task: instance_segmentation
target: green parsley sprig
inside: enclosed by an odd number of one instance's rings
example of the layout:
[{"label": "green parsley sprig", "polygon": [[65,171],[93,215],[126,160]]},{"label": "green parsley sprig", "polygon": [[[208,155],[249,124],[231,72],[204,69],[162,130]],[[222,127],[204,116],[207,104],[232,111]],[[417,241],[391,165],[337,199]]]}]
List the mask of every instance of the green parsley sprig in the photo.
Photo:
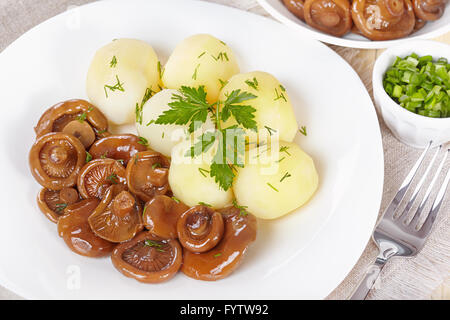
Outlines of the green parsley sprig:
[{"label": "green parsley sprig", "polygon": [[[244,92],[239,89],[225,95],[227,99],[211,104],[206,99],[207,93],[204,86],[200,86],[197,88],[183,86],[179,89],[180,93],[172,95],[172,102],[169,103],[170,109],[165,111],[156,119],[155,124],[167,124],[188,125],[188,132],[192,133],[202,126],[206,121],[209,113],[215,119],[216,125],[216,130],[203,133],[195,144],[186,152],[185,156],[195,157],[210,150],[213,145],[217,144],[218,147],[210,166],[210,170],[201,172],[204,175],[209,174],[222,189],[227,190],[231,187],[235,174],[235,166],[243,167],[244,163],[245,141],[245,129],[257,131],[257,124],[255,120],[255,115],[256,109],[244,103],[257,97],[249,92]],[[221,128],[221,121],[226,122],[230,117],[234,118],[237,124],[226,128]]]}]

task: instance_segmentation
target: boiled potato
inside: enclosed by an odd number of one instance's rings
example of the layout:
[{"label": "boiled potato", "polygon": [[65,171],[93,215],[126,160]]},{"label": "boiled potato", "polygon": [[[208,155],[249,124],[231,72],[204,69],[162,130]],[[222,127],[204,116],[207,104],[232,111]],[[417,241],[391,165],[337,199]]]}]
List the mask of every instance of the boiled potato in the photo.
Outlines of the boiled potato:
[{"label": "boiled potato", "polygon": [[244,168],[239,168],[234,182],[233,189],[236,199],[239,205],[248,207],[248,211],[252,213],[257,217],[264,219],[274,219],[282,216],[298,208],[307,202],[315,192],[318,186],[318,176],[312,158],[303,151],[294,143],[280,141],[279,148],[269,156],[264,159],[266,153],[263,148],[259,158],[249,157]]},{"label": "boiled potato", "polygon": [[207,93],[207,99],[209,103],[213,103],[217,101],[219,92],[223,85],[230,77],[239,72],[239,68],[233,52],[227,45],[211,35],[205,34],[199,34],[187,38],[180,43],[175,49],[169,58],[164,68],[162,79],[163,84],[166,88],[179,89],[183,86],[196,87],[203,85]]},{"label": "boiled potato", "polygon": [[222,208],[232,203],[233,195],[231,188],[226,191],[220,188],[213,178],[209,176],[210,165],[213,157],[217,149],[213,147],[207,152],[195,158],[187,157],[185,155],[192,145],[189,141],[184,141],[174,147],[172,153],[171,164],[169,172],[169,182],[174,196],[189,206],[193,206],[203,202],[217,209]]},{"label": "boiled potato", "polygon": [[96,53],[89,68],[87,78],[87,94],[92,103],[98,107],[113,124],[118,124],[133,123],[135,116],[136,103],[140,104],[147,90],[151,90],[155,92],[159,91],[159,86],[160,80],[158,68],[158,59],[156,53],[150,45],[143,41],[131,39],[117,39],[99,49]]},{"label": "boiled potato", "polygon": [[[136,122],[137,131],[139,135],[147,139],[149,144],[150,148],[163,154],[166,156],[170,157],[173,147],[181,141],[185,139],[187,134],[188,125],[180,125],[170,124],[166,125],[156,124],[154,122],[163,112],[170,109],[169,103],[172,101],[172,97],[174,94],[181,95],[181,93],[173,89],[164,89],[153,96],[143,105],[142,112],[142,123]],[[209,114],[207,120],[193,135],[198,136],[207,129],[213,129],[214,125],[209,116]]]},{"label": "boiled potato", "polygon": [[[244,73],[233,76],[220,92],[219,101],[225,101],[228,94],[235,90],[239,90],[251,93],[257,97],[253,99],[242,102],[243,105],[249,105],[256,109],[255,116],[255,120],[257,123],[258,134],[252,130],[246,130],[249,137],[249,142],[258,142],[266,141],[272,136],[277,136],[278,139],[285,141],[292,142],[298,130],[298,126],[290,100],[285,89],[275,77],[265,72],[255,71],[257,72]],[[232,115],[226,122],[222,124],[222,128],[237,124]]]}]

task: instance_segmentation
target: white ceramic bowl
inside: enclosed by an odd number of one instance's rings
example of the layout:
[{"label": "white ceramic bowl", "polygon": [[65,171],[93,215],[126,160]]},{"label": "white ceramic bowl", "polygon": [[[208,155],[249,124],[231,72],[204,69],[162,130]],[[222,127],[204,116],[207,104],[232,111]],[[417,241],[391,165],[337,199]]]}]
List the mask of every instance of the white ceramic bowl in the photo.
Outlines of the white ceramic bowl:
[{"label": "white ceramic bowl", "polygon": [[257,0],[260,5],[270,14],[276,19],[282,23],[310,37],[324,42],[341,46],[357,48],[370,48],[374,49],[381,48],[387,48],[394,45],[411,41],[413,39],[431,39],[437,37],[450,31],[450,1],[447,2],[446,10],[441,18],[433,22],[428,22],[422,29],[407,37],[400,39],[384,41],[372,41],[362,36],[352,33],[347,34],[343,37],[336,37],[322,32],[311,27],[291,13],[284,5],[282,0]]},{"label": "white ceramic bowl", "polygon": [[386,93],[383,87],[383,78],[386,71],[394,62],[397,56],[402,58],[414,52],[420,56],[428,55],[432,55],[434,59],[445,57],[450,61],[450,45],[430,40],[417,40],[401,44],[390,48],[383,52],[375,62],[372,78],[374,99],[377,107],[381,114],[386,124],[390,129],[396,138],[402,142],[413,147],[420,148],[424,147],[432,140],[436,145],[450,141],[450,118],[432,118],[419,115],[409,111],[398,104]]}]

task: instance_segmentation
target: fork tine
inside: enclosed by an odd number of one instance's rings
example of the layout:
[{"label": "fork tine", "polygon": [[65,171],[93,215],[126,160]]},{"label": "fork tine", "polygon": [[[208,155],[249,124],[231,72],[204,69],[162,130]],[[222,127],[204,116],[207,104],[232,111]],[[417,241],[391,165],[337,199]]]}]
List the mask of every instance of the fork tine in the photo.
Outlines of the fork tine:
[{"label": "fork tine", "polygon": [[[450,181],[450,169],[448,169],[446,176],[439,190],[427,217],[425,221],[419,231],[423,234],[426,235],[429,233],[438,213],[442,204],[446,191]],[[443,164],[447,158],[450,152],[450,149],[448,149],[444,158]]]},{"label": "fork tine", "polygon": [[428,145],[423,152],[403,182],[397,193],[386,209],[383,216],[385,218],[393,218],[395,212],[399,205],[403,199],[419,169],[422,163],[432,144],[431,140]]},{"label": "fork tine", "polygon": [[413,218],[410,223],[410,225],[414,228],[416,228],[420,217],[423,210],[431,194],[431,192],[443,168],[447,158],[449,152],[447,151],[444,156],[440,163],[438,168],[432,179],[419,206],[414,214]]},{"label": "fork tine", "polygon": [[434,164],[436,159],[442,148],[442,145],[440,145],[434,155],[425,172],[416,187],[411,198],[407,204],[407,205],[401,214],[396,218],[400,219],[403,215],[405,218],[404,223],[408,225],[408,214],[418,195],[423,186],[424,183],[430,171]]}]

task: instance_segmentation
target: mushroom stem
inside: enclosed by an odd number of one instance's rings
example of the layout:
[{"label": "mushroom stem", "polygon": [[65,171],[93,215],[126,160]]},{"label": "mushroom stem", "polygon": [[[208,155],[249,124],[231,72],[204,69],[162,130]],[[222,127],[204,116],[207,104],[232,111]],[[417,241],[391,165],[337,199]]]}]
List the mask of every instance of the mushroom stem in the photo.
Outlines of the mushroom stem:
[{"label": "mushroom stem", "polygon": [[151,174],[149,176],[149,180],[151,184],[157,187],[159,187],[163,186],[168,183],[168,176],[169,170],[166,168],[155,168]]},{"label": "mushroom stem", "polygon": [[49,158],[52,163],[56,164],[60,164],[65,162],[68,157],[68,155],[67,151],[64,147],[58,146],[56,146],[51,149]]},{"label": "mushroom stem", "polygon": [[215,247],[222,238],[224,230],[224,225],[221,213],[215,211],[208,207],[199,205],[191,208],[181,215],[177,222],[177,230],[179,241],[183,247],[192,252],[205,252]]},{"label": "mushroom stem", "polygon": [[73,135],[81,141],[85,148],[87,148],[94,143],[96,136],[94,131],[87,121],[81,120],[73,120],[66,125],[63,130],[64,133]]},{"label": "mushroom stem", "polygon": [[191,234],[192,237],[198,238],[202,238],[208,231],[210,227],[210,215],[205,212],[201,211],[194,215],[190,215],[187,220],[186,222],[186,226],[189,230]]},{"label": "mushroom stem", "polygon": [[113,209],[116,215],[120,217],[124,217],[130,213],[133,209],[135,204],[135,200],[133,196],[128,192],[126,191],[122,191],[114,198],[113,203]]},{"label": "mushroom stem", "polygon": [[66,204],[69,205],[73,204],[77,202],[79,198],[78,191],[73,188],[64,188],[60,191],[59,195],[60,199],[61,202]]}]

